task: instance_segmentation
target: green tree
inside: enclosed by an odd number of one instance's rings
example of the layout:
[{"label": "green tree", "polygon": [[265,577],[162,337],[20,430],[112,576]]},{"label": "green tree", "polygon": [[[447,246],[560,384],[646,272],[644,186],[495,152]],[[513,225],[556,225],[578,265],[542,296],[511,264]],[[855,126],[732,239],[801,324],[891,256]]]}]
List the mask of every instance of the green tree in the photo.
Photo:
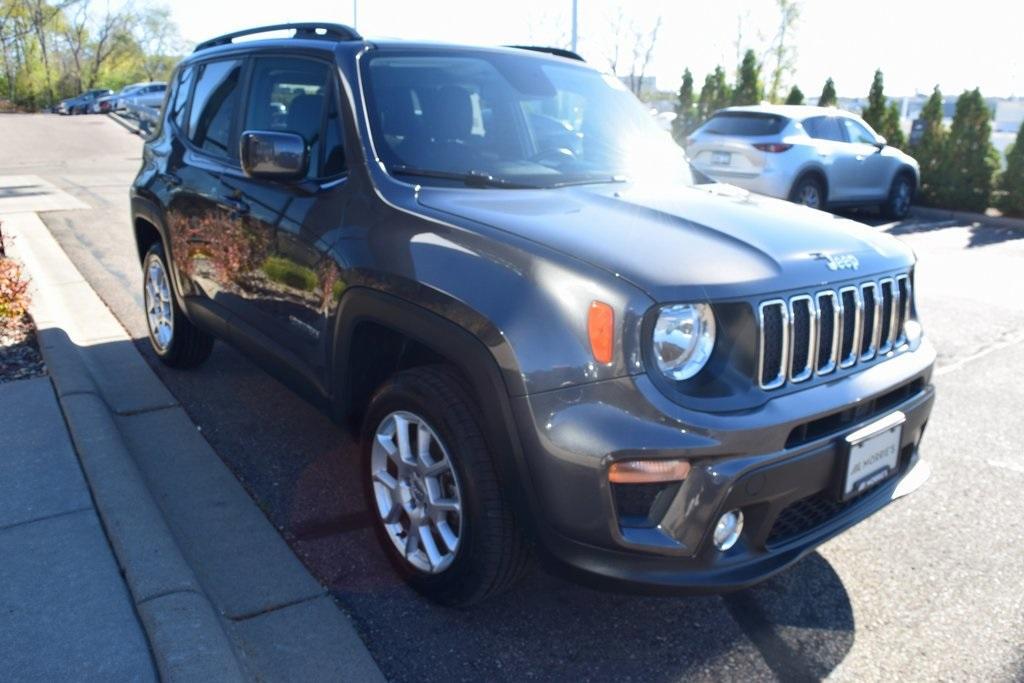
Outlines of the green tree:
[{"label": "green tree", "polygon": [[1004,214],[1024,217],[1024,122],[1021,127],[1012,146],[1006,151],[1007,166],[1000,178],[999,187],[1001,193],[997,200],[996,205]]},{"label": "green tree", "polygon": [[788,94],[785,100],[785,104],[790,105],[804,105],[804,95],[797,85],[793,85]]},{"label": "green tree", "polygon": [[889,145],[899,148],[904,148],[906,144],[906,139],[902,129],[901,121],[900,106],[893,100],[886,108],[884,118],[878,131],[887,141]]},{"label": "green tree", "polygon": [[759,104],[764,98],[764,90],[761,78],[761,66],[753,50],[749,49],[745,53],[737,73],[737,83],[732,98],[732,105],[752,105]]},{"label": "green tree", "polygon": [[818,106],[825,107],[836,107],[838,102],[833,78],[829,77],[824,86],[818,101]]},{"label": "green tree", "polygon": [[945,208],[983,212],[988,208],[992,195],[994,175],[999,166],[998,153],[990,142],[991,130],[991,113],[978,88],[971,91],[966,91],[958,98],[954,117],[943,155],[940,174],[942,185],[938,198],[939,205]]},{"label": "green tree", "polygon": [[861,114],[864,121],[876,131],[881,133],[885,125],[887,102],[884,93],[884,87],[883,74],[880,69],[876,69],[868,97],[868,105],[863,110]]},{"label": "green tree", "polygon": [[731,88],[727,82],[724,69],[720,66],[716,66],[715,70],[706,76],[698,101],[696,126],[705,121],[716,111],[729,105],[731,98]]},{"label": "green tree", "polygon": [[687,68],[684,72],[675,109],[676,117],[672,123],[672,133],[677,142],[682,143],[685,138],[695,127],[697,114],[697,109],[694,94],[692,72]]},{"label": "green tree", "polygon": [[918,119],[922,127],[920,136],[911,147],[911,153],[920,165],[921,181],[917,197],[923,203],[936,206],[943,183],[941,176],[947,133],[943,124],[943,98],[939,87],[935,86],[933,92],[925,104]]}]

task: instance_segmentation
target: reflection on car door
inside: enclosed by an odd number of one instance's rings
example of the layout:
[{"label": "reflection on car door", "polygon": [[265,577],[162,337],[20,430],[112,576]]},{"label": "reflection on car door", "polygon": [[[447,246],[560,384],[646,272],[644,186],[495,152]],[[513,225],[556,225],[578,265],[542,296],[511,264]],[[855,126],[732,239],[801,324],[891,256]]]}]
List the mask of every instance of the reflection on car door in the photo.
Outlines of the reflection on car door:
[{"label": "reflection on car door", "polygon": [[325,366],[328,339],[327,322],[344,285],[328,249],[338,239],[349,196],[345,168],[337,92],[327,63],[305,58],[271,57],[254,59],[242,130],[288,132],[303,136],[309,156],[309,168],[305,178],[293,180],[252,178],[236,173],[222,182],[248,206],[248,212],[240,218],[241,228],[254,251],[249,270],[238,284],[244,304],[238,308],[239,318],[260,341],[299,366],[308,376],[318,377]]}]

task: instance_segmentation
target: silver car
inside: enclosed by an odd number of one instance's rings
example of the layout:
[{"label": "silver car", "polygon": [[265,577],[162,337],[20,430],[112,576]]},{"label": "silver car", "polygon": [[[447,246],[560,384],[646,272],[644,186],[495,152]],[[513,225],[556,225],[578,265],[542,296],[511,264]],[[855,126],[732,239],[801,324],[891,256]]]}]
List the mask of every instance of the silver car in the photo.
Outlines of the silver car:
[{"label": "silver car", "polygon": [[142,106],[157,109],[162,107],[167,87],[166,83],[160,82],[155,82],[140,86],[137,90],[125,97],[125,106],[130,109],[133,106]]},{"label": "silver car", "polygon": [[687,138],[686,149],[693,165],[711,178],[759,193],[789,200],[819,209],[869,205],[878,205],[886,216],[898,219],[905,217],[919,182],[919,165],[912,157],[891,146],[858,116],[834,108],[786,105],[760,105],[727,108],[717,112]]}]

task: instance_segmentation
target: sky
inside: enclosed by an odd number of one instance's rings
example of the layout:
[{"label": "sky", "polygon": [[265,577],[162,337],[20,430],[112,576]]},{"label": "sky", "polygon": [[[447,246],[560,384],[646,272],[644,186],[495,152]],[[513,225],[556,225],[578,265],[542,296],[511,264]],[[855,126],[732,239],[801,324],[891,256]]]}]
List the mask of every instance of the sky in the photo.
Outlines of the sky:
[{"label": "sky", "polygon": [[[834,79],[840,97],[865,96],[876,68],[884,70],[886,94],[898,96],[930,91],[937,83],[947,95],[979,86],[985,96],[1024,96],[1024,1],[1020,0],[803,0],[801,16],[793,43],[796,49],[796,74],[786,84],[796,84],[808,95],[818,95],[827,76]],[[606,69],[615,44],[628,53],[636,40],[625,37],[650,31],[659,15],[662,21],[648,72],[657,77],[660,90],[677,89],[684,67],[690,67],[699,88],[705,74],[721,62],[732,77],[737,62],[737,37],[742,35],[742,46],[763,53],[777,31],[776,0],[579,0],[579,50],[589,62]],[[358,0],[357,28],[364,36],[421,39],[476,44],[569,44],[572,0]],[[353,0],[297,0],[243,3],[220,0],[166,0],[185,38],[193,42],[252,25],[314,20],[353,24]]]}]

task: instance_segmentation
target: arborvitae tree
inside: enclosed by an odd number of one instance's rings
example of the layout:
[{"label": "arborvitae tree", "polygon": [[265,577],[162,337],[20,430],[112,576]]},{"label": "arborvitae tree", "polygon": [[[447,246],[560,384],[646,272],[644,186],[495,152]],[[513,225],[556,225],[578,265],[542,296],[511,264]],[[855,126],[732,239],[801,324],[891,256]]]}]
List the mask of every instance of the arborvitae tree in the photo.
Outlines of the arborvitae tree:
[{"label": "arborvitae tree", "polygon": [[798,85],[793,85],[785,100],[785,104],[790,105],[804,105],[804,96]]},{"label": "arborvitae tree", "polygon": [[745,54],[738,70],[736,87],[733,93],[732,104],[737,105],[752,105],[759,104],[764,98],[764,91],[761,79],[761,67],[753,50],[748,49]]},{"label": "arborvitae tree", "polygon": [[983,212],[988,208],[992,194],[994,173],[999,167],[998,153],[991,144],[991,113],[978,88],[971,91],[965,91],[958,99],[951,129],[947,141],[941,167],[942,187],[938,200],[940,205],[946,208]]},{"label": "arborvitae tree", "polygon": [[721,66],[716,66],[714,72],[706,76],[698,101],[698,109],[696,125],[705,121],[716,111],[729,105],[731,98],[731,90],[726,80],[725,72]]},{"label": "arborvitae tree", "polygon": [[999,187],[1001,192],[996,205],[1004,214],[1024,217],[1024,124],[1023,122],[1014,143],[1007,152],[1007,167],[1000,178]]},{"label": "arborvitae tree", "polygon": [[832,78],[829,77],[824,86],[818,102],[818,106],[827,107],[836,107],[838,102],[834,83]]},{"label": "arborvitae tree", "polygon": [[672,123],[672,133],[677,142],[682,143],[687,135],[694,129],[697,117],[693,86],[693,75],[687,67],[684,72],[675,109],[676,117]]},{"label": "arborvitae tree", "polygon": [[883,72],[878,68],[875,73],[868,97],[868,105],[863,110],[861,114],[864,121],[876,131],[883,134],[882,131],[885,125],[887,110],[886,98],[884,94]]},{"label": "arborvitae tree", "polygon": [[947,132],[943,125],[943,98],[939,87],[935,86],[932,94],[926,102],[918,119],[923,124],[920,136],[911,147],[911,152],[920,165],[921,181],[917,196],[922,203],[936,205],[944,183],[941,175]]},{"label": "arborvitae tree", "polygon": [[886,107],[885,114],[881,127],[878,131],[882,136],[886,138],[888,144],[894,147],[903,148],[906,143],[906,139],[902,129],[901,122],[900,107],[894,100]]}]

